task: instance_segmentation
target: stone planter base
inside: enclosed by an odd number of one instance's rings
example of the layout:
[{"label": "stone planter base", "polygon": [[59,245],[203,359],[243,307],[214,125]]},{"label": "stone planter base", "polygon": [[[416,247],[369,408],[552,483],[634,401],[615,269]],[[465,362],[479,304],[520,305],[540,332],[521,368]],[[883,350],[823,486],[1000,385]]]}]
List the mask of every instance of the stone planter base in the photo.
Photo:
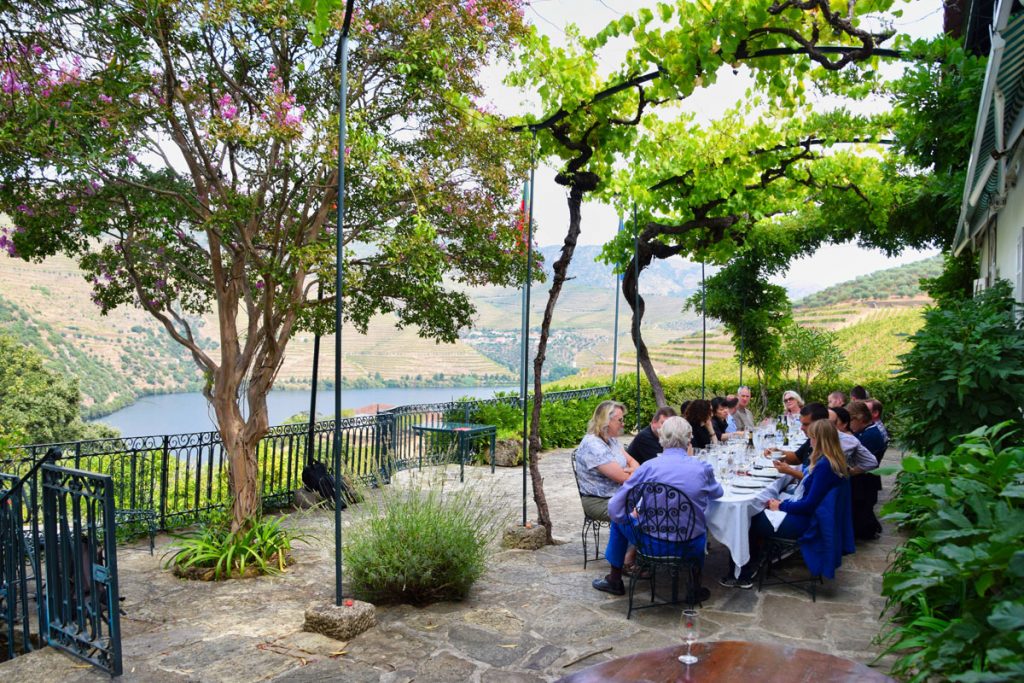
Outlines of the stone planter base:
[{"label": "stone planter base", "polygon": [[517,549],[536,550],[546,546],[546,529],[543,525],[537,524],[532,524],[530,528],[524,527],[520,525],[514,525],[506,528],[503,535],[502,542],[502,548]]},{"label": "stone planter base", "polygon": [[368,630],[376,625],[375,608],[372,604],[356,600],[345,600],[343,605],[339,606],[332,604],[315,606],[306,610],[303,630],[321,634],[340,641],[346,641]]}]

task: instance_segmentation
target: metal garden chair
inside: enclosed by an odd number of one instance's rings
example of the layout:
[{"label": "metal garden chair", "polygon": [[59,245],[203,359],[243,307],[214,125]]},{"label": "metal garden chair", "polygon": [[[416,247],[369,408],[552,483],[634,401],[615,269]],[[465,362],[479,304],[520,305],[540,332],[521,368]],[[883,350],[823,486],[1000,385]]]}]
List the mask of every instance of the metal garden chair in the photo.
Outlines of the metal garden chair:
[{"label": "metal garden chair", "polygon": [[[626,509],[631,512],[628,522],[634,533],[637,551],[636,564],[640,570],[630,577],[627,619],[631,616],[632,611],[660,605],[686,603],[691,606],[700,602],[700,580],[705,548],[697,550],[690,548],[696,522],[703,519],[703,511],[682,491],[672,486],[655,482],[645,482],[629,490],[626,499]],[[651,600],[649,605],[634,607],[635,586],[638,580],[646,580],[642,577],[643,571],[650,574]],[[671,580],[671,600],[663,602],[656,602],[655,584],[659,575],[668,575]],[[685,576],[687,590],[683,601],[679,597],[679,578]]]},{"label": "metal garden chair", "polygon": [[[584,520],[582,525],[581,534],[583,548],[584,562],[584,569],[590,559],[595,561],[603,558],[600,548],[600,531],[602,527],[607,527],[611,524],[608,521],[594,518],[589,516],[584,507]],[[573,450],[571,457],[572,468],[578,491],[582,502],[583,493],[580,489],[580,484],[577,469],[577,451]],[[589,558],[588,547],[588,539],[592,534],[596,551],[593,558]]]}]

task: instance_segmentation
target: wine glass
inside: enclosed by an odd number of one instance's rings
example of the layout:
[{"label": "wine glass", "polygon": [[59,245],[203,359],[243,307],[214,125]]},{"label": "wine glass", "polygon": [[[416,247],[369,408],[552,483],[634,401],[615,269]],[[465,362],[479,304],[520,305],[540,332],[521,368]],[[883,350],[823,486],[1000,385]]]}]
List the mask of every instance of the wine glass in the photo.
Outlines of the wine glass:
[{"label": "wine glass", "polygon": [[687,653],[678,657],[679,661],[688,665],[697,663],[698,658],[691,654],[692,644],[698,640],[699,636],[699,627],[698,612],[695,610],[688,609],[682,611],[681,627],[683,631],[683,639],[687,646]]}]

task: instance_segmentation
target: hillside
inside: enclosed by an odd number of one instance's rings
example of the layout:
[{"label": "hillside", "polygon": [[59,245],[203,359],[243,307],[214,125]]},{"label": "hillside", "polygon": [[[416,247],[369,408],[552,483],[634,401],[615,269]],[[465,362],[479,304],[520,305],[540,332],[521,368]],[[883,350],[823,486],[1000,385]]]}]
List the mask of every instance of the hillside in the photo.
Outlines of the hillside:
[{"label": "hillside", "polygon": [[[197,390],[202,377],[191,358],[147,315],[136,309],[119,309],[101,317],[90,300],[90,289],[72,260],[54,257],[39,265],[5,258],[0,263],[0,330],[39,349],[51,362],[51,366],[79,378],[87,414],[101,414],[119,408],[144,394]],[[456,344],[440,344],[418,337],[414,330],[396,330],[390,317],[374,320],[365,336],[348,327],[343,333],[344,379],[347,386],[471,386],[515,383],[518,379],[520,351],[521,292],[489,286],[467,291],[477,309],[474,326]],[[547,356],[545,380],[576,374],[581,379],[611,375],[616,281],[609,267],[595,260],[601,248],[583,245],[578,248],[555,315]],[[876,334],[857,325],[870,324],[908,332],[922,297],[825,304],[812,303],[869,290],[885,296],[908,296],[907,282],[935,274],[940,262],[931,259],[878,273],[832,287],[799,302],[794,314],[798,322],[839,331],[852,363],[869,356],[859,350],[860,335]],[[685,300],[699,285],[699,265],[678,259],[654,262],[640,281],[647,306],[643,333],[659,372],[672,373],[700,366],[700,317],[683,309]],[[313,335],[300,333],[293,338],[278,377],[277,388],[303,388],[309,384],[312,362]],[[636,363],[629,334],[630,308],[621,300],[619,312],[619,363],[622,370]],[[731,340],[720,334],[709,320],[708,361],[730,361],[734,354]],[[531,304],[531,346],[535,348],[549,285],[535,284]],[[321,377],[330,377],[333,361],[333,337],[327,337],[321,343]],[[541,249],[549,265],[557,258],[558,247]],[[206,318],[199,330],[213,330],[214,319]],[[216,343],[208,339],[204,343],[216,355]],[[896,304],[909,310],[891,310]]]},{"label": "hillside", "polygon": [[[940,256],[873,273],[832,286],[798,301],[794,306],[793,316],[796,324],[833,331],[855,377],[895,369],[899,355],[910,349],[907,336],[917,331],[922,323],[922,308],[929,300],[919,287],[919,279],[939,275],[943,264]],[[699,331],[660,342],[645,335],[651,360],[659,374],[670,375],[700,367],[703,355],[708,366],[718,363],[736,366],[734,341],[718,325],[717,321],[709,320],[705,351]],[[611,362],[598,362],[583,372],[584,377],[605,377],[611,374]],[[620,368],[635,368],[636,355],[630,344],[619,355]]]},{"label": "hillside", "polygon": [[101,316],[89,297],[90,292],[74,263],[64,258],[49,259],[45,264],[32,264],[4,257],[0,274],[0,331],[39,350],[49,361],[52,368],[78,378],[83,395],[86,415],[107,412],[130,403],[142,394],[194,390],[200,386],[201,374],[185,351],[163,334],[157,323],[141,311],[127,309],[110,316]]},{"label": "hillside", "polygon": [[[56,256],[41,264],[6,258],[0,259],[0,331],[40,350],[50,361],[50,367],[79,378],[86,415],[104,414],[135,401],[140,395],[198,390],[203,377],[188,353],[168,337],[159,324],[140,309],[120,308],[103,317],[90,299],[90,289],[72,260]],[[343,338],[345,383],[354,386],[459,386],[491,383],[506,384],[515,381],[506,369],[462,342],[445,346],[418,337],[413,330],[396,331],[388,319],[375,320],[365,337],[346,327]],[[282,388],[308,387],[312,364],[313,335],[299,333],[292,341],[276,385]],[[333,337],[327,337],[321,343],[321,377],[328,376],[333,365]],[[213,329],[213,318],[198,322],[200,331]],[[204,343],[216,357],[216,343],[208,339]]]},{"label": "hillside", "polygon": [[812,308],[832,305],[846,301],[880,301],[896,299],[906,299],[919,300],[925,296],[919,285],[920,278],[933,278],[941,274],[943,262],[941,255],[896,267],[875,272],[827,288],[805,297],[794,303],[794,308]]}]

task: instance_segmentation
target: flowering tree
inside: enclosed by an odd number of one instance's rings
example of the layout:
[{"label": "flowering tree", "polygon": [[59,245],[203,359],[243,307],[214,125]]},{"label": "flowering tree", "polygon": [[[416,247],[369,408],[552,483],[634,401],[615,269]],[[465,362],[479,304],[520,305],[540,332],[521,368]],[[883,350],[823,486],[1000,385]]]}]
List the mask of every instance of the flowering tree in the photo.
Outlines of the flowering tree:
[{"label": "flowering tree", "polygon": [[[332,324],[338,150],[337,15],[330,15],[320,34],[324,48],[311,44],[306,27],[317,18],[311,3],[288,0],[179,2],[25,0],[0,7],[0,168],[0,210],[12,217],[15,225],[0,238],[0,248],[28,260],[63,252],[77,258],[93,285],[93,299],[104,312],[121,305],[139,306],[155,317],[206,373],[205,395],[212,404],[227,453],[236,529],[260,509],[255,446],[268,428],[266,400],[290,338],[301,325],[328,332]],[[474,314],[469,299],[451,284],[514,284],[525,268],[514,205],[523,158],[514,135],[501,133],[498,118],[475,107],[480,64],[506,50],[523,32],[519,7],[507,0],[443,4],[420,0],[361,1],[353,26],[348,149],[343,150],[347,179],[345,311],[348,319],[363,331],[373,315],[393,312],[400,326],[416,325],[424,336],[451,342]],[[194,317],[211,311],[216,318],[217,352],[201,345]],[[320,284],[327,295],[319,306],[310,294]]]}]

